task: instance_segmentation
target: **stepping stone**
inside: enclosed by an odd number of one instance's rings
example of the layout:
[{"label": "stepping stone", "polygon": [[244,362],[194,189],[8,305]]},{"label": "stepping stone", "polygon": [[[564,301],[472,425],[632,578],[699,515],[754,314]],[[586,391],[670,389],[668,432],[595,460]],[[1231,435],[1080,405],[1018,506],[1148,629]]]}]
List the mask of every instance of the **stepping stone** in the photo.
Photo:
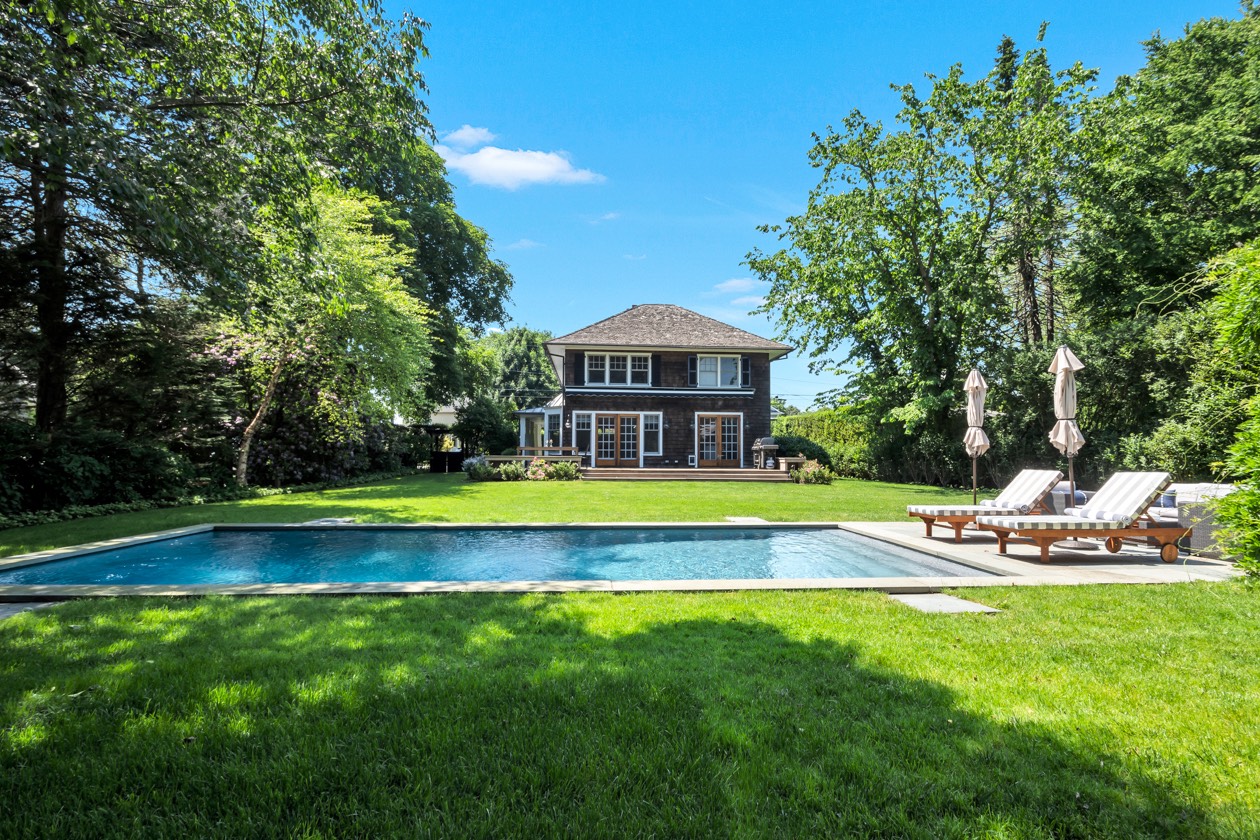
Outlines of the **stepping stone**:
[{"label": "stepping stone", "polygon": [[757,517],[749,517],[727,516],[724,518],[731,523],[740,524],[767,524],[767,520]]},{"label": "stepping stone", "polygon": [[969,601],[950,595],[939,593],[914,593],[912,594],[892,594],[890,597],[921,611],[931,613],[996,613],[1000,610],[981,604]]}]

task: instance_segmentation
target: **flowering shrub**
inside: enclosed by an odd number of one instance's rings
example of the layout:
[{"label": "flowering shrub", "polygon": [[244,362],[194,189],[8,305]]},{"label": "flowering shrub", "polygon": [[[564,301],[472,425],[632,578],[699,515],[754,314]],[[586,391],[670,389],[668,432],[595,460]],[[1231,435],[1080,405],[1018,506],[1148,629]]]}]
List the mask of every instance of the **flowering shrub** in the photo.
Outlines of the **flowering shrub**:
[{"label": "flowering shrub", "polygon": [[476,481],[498,480],[507,481],[567,481],[581,479],[580,467],[570,462],[548,462],[542,457],[532,459],[527,465],[518,461],[506,462],[497,466],[489,464],[483,455],[464,460],[464,468],[469,480]]},{"label": "flowering shrub", "polygon": [[791,471],[791,478],[798,484],[830,484],[837,477],[828,467],[815,460],[809,460]]},{"label": "flowering shrub", "polygon": [[566,461],[547,463],[545,470],[547,480],[564,481],[569,481],[581,479],[581,474],[579,466],[575,463]]}]

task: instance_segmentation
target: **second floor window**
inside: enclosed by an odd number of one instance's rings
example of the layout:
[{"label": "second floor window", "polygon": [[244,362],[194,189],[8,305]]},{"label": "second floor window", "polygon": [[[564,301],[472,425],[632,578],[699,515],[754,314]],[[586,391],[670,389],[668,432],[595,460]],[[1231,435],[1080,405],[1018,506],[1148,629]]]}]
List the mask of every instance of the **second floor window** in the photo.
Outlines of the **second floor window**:
[{"label": "second floor window", "polygon": [[740,358],[736,356],[700,356],[698,360],[698,372],[697,383],[699,387],[722,388],[732,388],[739,387],[741,383]]},{"label": "second floor window", "polygon": [[623,385],[650,386],[651,357],[647,355],[609,354],[587,354],[586,355],[586,385]]}]

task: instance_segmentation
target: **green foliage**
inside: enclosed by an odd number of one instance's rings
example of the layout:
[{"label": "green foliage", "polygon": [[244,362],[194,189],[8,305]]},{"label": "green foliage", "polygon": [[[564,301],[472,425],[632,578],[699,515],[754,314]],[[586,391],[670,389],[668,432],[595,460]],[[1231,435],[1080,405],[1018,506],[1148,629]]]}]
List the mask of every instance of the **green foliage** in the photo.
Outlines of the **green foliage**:
[{"label": "green foliage", "polygon": [[574,481],[582,478],[580,467],[575,463],[567,461],[549,462],[544,461],[541,469],[543,480],[554,481]]},{"label": "green foliage", "polygon": [[1254,392],[1260,365],[1260,331],[1255,320],[1260,313],[1260,240],[1232,251],[1213,264],[1213,275],[1219,282],[1218,295],[1211,305],[1219,328],[1218,350],[1252,373],[1250,384],[1253,392],[1245,407],[1246,416],[1228,453],[1227,471],[1239,481],[1240,488],[1220,501],[1217,516],[1226,527],[1223,542],[1227,549],[1239,555],[1239,563],[1253,579],[1260,579],[1260,397]]},{"label": "green foliage", "polygon": [[794,482],[798,484],[811,484],[830,485],[837,476],[833,473],[831,469],[816,460],[809,460],[791,470],[790,474]]},{"label": "green foliage", "polygon": [[524,481],[529,479],[528,470],[524,464],[516,461],[506,462],[496,468],[499,480],[504,481]]},{"label": "green foliage", "polygon": [[[366,474],[343,480],[299,485],[281,488],[245,487],[232,486],[208,488],[189,494],[187,490],[180,496],[168,498],[148,498],[130,502],[116,502],[94,505],[68,505],[55,509],[0,515],[0,530],[66,523],[76,520],[108,517],[121,514],[177,508],[188,508],[222,502],[310,493],[327,489],[373,483],[403,475],[414,475],[414,467],[396,472]],[[210,522],[215,516],[211,514],[205,518]],[[0,493],[4,485],[0,482]]]},{"label": "green foliage", "polygon": [[68,383],[75,367],[74,345],[94,324],[72,317],[83,302],[113,294],[126,304],[144,292],[130,289],[130,269],[151,260],[160,283],[230,295],[257,265],[262,250],[251,232],[260,207],[270,206],[298,231],[308,234],[313,171],[352,171],[416,145],[429,126],[418,94],[425,88],[416,64],[423,53],[423,22],[413,16],[391,21],[377,3],[330,3],[319,0],[265,0],[245,6],[200,0],[152,6],[103,1],[23,4],[6,0],[0,9],[0,66],[14,71],[0,74],[0,187],[7,209],[0,217],[0,252],[5,253],[15,294],[0,296],[6,306],[31,307],[23,325],[31,337],[36,426],[47,434],[66,422]]},{"label": "green foliage", "polygon": [[560,384],[543,343],[552,337],[549,332],[533,330],[519,325],[490,335],[481,340],[483,344],[495,353],[498,372],[493,388],[499,399],[515,404],[519,409],[542,406],[560,391]]},{"label": "green foliage", "polygon": [[1260,235],[1260,111],[1254,98],[1260,67],[1260,6],[1248,1],[1239,20],[1205,19],[1189,25],[1182,37],[1171,41],[1158,36],[1146,43],[1147,64],[1134,75],[1120,80],[1111,94],[1096,101],[1083,130],[1092,149],[1075,188],[1080,200],[1079,254],[1070,267],[1083,316],[1101,329],[1155,300],[1160,305],[1201,301],[1208,291],[1199,284],[1185,282],[1211,258]]},{"label": "green foliage", "polygon": [[[843,129],[818,139],[809,157],[824,173],[803,214],[789,219],[785,227],[764,227],[788,244],[773,255],[751,252],[748,265],[771,286],[764,311],[775,315],[785,336],[809,350],[821,366],[842,349],[856,366],[851,385],[869,415],[870,463],[907,478],[919,465],[916,459],[941,450],[937,438],[954,427],[965,369],[1023,342],[1037,342],[1053,333],[1062,305],[1053,302],[1059,254],[1071,225],[1060,181],[1075,151],[1070,141],[1092,73],[1077,65],[1054,74],[1041,48],[1018,55],[1005,43],[996,69],[985,78],[970,84],[958,65],[933,82],[925,99],[911,86],[898,87],[902,106],[893,131],[855,111],[843,120]],[[937,480],[957,474],[953,457],[933,472]],[[924,437],[923,446],[905,439]]]},{"label": "green foliage", "polygon": [[464,444],[466,453],[500,452],[511,446],[514,454],[518,438],[518,428],[507,407],[485,394],[471,398],[456,410],[456,421],[451,430]]},{"label": "green foliage", "polygon": [[[870,461],[870,447],[871,431],[868,418],[861,416],[852,406],[778,417],[773,423],[772,431],[780,445],[780,453],[786,453],[785,440],[804,439],[822,448],[825,454],[822,462],[829,465],[838,475],[859,478],[873,477],[873,466]],[[800,444],[793,445],[800,449]]]},{"label": "green foliage", "polygon": [[779,448],[777,452],[779,457],[803,457],[817,461],[830,466],[830,456],[826,448],[820,443],[803,436],[792,434],[782,434],[776,433],[774,436]]},{"label": "green foliage", "polygon": [[462,467],[470,481],[483,481],[494,480],[498,478],[497,470],[487,462],[485,456],[474,456],[464,459]]},{"label": "green foliage", "polygon": [[7,444],[0,459],[0,514],[11,515],[24,511],[135,502],[144,499],[171,499],[183,494],[192,476],[191,464],[164,447],[145,440],[135,440],[115,431],[70,427],[49,441],[26,424],[4,423],[0,428]]},{"label": "green foliage", "polygon": [[406,290],[401,274],[410,261],[410,252],[398,245],[392,233],[375,233],[371,227],[382,218],[382,201],[362,192],[345,192],[327,184],[314,192],[313,241],[298,236],[281,221],[261,228],[260,233],[267,245],[265,269],[246,286],[238,309],[223,318],[220,329],[229,352],[244,363],[235,369],[245,377],[244,387],[258,395],[242,438],[236,473],[238,483],[246,482],[250,446],[273,402],[287,392],[279,386],[284,376],[302,383],[297,393],[314,400],[309,410],[320,422],[311,428],[324,441],[354,440],[363,428],[360,418],[365,415],[383,419],[397,413],[412,418],[427,414],[415,385],[428,368],[427,309]]}]

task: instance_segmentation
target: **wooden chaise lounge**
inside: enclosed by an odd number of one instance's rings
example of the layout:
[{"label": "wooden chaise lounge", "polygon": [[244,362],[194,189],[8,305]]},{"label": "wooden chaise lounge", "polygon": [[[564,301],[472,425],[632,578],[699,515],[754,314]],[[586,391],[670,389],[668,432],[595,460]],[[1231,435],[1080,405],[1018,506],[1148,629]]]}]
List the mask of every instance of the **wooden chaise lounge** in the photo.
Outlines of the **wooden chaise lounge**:
[{"label": "wooden chaise lounge", "polygon": [[978,516],[1022,516],[1032,514],[1044,498],[1062,479],[1062,473],[1054,470],[1022,470],[995,499],[982,501],[979,505],[931,506],[911,505],[906,508],[908,516],[920,518],[924,522],[927,538],[932,537],[933,525],[939,523],[954,528],[954,542],[962,542],[962,530],[967,524],[975,522]]},{"label": "wooden chaise lounge", "polygon": [[999,554],[1006,554],[1008,542],[1014,537],[1029,540],[1040,548],[1040,562],[1049,562],[1051,544],[1061,540],[1091,538],[1104,539],[1107,551],[1118,552],[1125,538],[1153,539],[1160,547],[1160,557],[1165,562],[1175,562],[1179,553],[1177,542],[1192,530],[1176,524],[1161,524],[1147,515],[1148,508],[1172,480],[1167,472],[1116,472],[1082,508],[1068,508],[1062,516],[982,516],[976,519],[978,527],[997,534]]}]

